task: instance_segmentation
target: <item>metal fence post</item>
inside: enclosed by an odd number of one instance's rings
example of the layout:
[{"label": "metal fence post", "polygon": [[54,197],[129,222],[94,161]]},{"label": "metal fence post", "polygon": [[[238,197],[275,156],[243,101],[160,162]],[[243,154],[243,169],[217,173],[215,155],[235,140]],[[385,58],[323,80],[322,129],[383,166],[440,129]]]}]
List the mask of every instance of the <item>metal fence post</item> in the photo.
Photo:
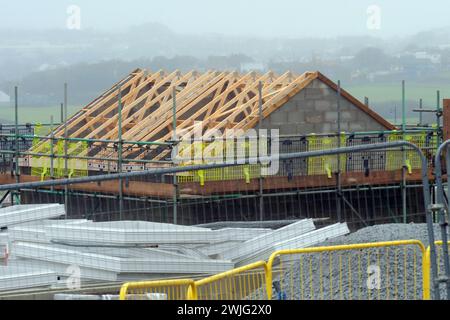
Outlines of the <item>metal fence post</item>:
[{"label": "metal fence post", "polygon": [[[407,218],[406,197],[406,169],[407,171],[406,164],[406,154],[404,148],[402,148],[402,182],[401,186],[402,198],[403,223],[407,223]],[[406,130],[406,91],[405,82],[403,79],[402,84],[402,140],[406,140],[405,134]]]},{"label": "metal fence post", "polygon": [[[176,111],[176,87],[173,87],[172,96],[172,113],[173,119],[173,133],[172,137],[174,145],[174,148],[177,148],[176,143],[177,138],[176,133],[177,122]],[[173,175],[173,223],[176,224],[178,223],[177,210],[177,196],[178,190],[177,179],[177,175],[175,172]]]},{"label": "metal fence post", "polygon": [[[264,221],[264,196],[263,185],[262,168],[261,163],[259,160],[260,167],[259,188],[259,209],[260,221]],[[258,133],[258,148],[260,144],[261,134],[263,115],[263,110],[262,112],[263,104],[263,100],[262,91],[263,85],[261,81],[260,81],[258,86],[259,102],[259,116],[258,129],[260,130]],[[259,158],[260,153],[257,157]]]},{"label": "metal fence post", "polygon": [[[121,86],[119,85],[117,86],[118,94],[118,144],[117,149],[118,151],[117,172],[120,173],[122,172],[122,153],[123,149],[122,132],[122,99]],[[123,181],[121,178],[118,180],[119,184],[119,219],[123,221],[123,209],[124,205],[123,200]]]},{"label": "metal fence post", "polygon": [[[340,153],[337,157],[337,171],[336,175],[337,181],[337,188],[336,201],[338,221],[341,222],[342,220],[342,207],[341,198],[342,194],[341,185],[341,156]],[[341,83],[338,79],[337,86],[338,84],[337,95],[337,137],[338,141],[337,142],[338,148],[341,148]]]},{"label": "metal fence post", "polygon": [[[433,285],[434,283],[435,292],[437,288],[439,298],[439,282],[445,282],[447,291],[447,299],[450,299],[450,265],[448,249],[448,238],[447,233],[448,221],[449,205],[444,196],[444,190],[442,178],[442,170],[441,159],[442,151],[446,149],[446,160],[447,170],[448,170],[450,166],[450,149],[449,147],[450,143],[450,139],[441,144],[439,147],[435,156],[435,168],[437,192],[437,203],[435,209],[439,214],[440,219],[439,221],[441,229],[441,235],[443,243],[443,253],[444,265],[446,274],[445,277],[441,277],[440,279],[435,279]],[[449,171],[447,171],[448,175]],[[448,185],[448,179],[447,182]]]},{"label": "metal fence post", "polygon": [[50,174],[52,180],[54,177],[54,135],[53,120],[53,116],[51,116],[50,119]]},{"label": "metal fence post", "polygon": [[[68,178],[68,130],[67,125],[68,117],[67,108],[68,92],[67,94],[68,88],[67,83],[64,83],[64,176],[67,180]],[[68,216],[69,207],[69,204],[68,185],[65,185],[64,190],[64,195],[65,215],[66,220]]]},{"label": "metal fence post", "polygon": [[[15,146],[14,167],[14,172],[17,185],[20,181],[19,174],[19,156],[20,152],[19,147],[18,116],[18,88],[16,85],[14,90],[15,96]],[[14,196],[18,196],[19,194],[19,189],[18,189],[14,191],[16,192],[12,192],[10,193],[11,199],[11,204],[14,205]]]}]

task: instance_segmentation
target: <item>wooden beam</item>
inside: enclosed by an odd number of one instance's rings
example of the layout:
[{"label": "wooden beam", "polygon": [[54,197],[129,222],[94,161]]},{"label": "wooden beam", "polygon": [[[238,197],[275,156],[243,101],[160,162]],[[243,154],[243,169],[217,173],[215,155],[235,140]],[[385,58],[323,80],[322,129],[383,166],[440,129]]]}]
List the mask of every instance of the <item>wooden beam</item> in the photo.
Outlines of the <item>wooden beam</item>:
[{"label": "wooden beam", "polygon": [[[180,118],[188,109],[185,107],[189,105],[194,101],[200,101],[213,91],[215,86],[219,82],[226,76],[226,72],[213,77],[209,77],[201,82],[194,85],[192,87],[188,86],[177,96],[177,117]],[[152,138],[158,135],[172,120],[172,113],[170,112],[172,108],[172,102],[171,100],[157,110],[156,114],[149,117],[153,120],[152,126],[138,127],[128,134],[133,135],[134,139],[141,140],[153,141],[157,140]]]},{"label": "wooden beam", "polygon": [[[67,128],[68,132],[72,131],[78,125],[89,116],[95,112],[99,113],[98,112],[104,108],[104,104],[110,100],[117,95],[117,87],[119,84],[125,89],[132,85],[136,82],[141,80],[144,76],[144,71],[138,69],[124,79],[118,82],[105,93],[98,98],[93,101],[86,107],[82,109],[87,111],[80,112],[71,117],[68,123]],[[64,132],[64,126],[62,125],[55,129],[55,136],[63,136]],[[71,137],[77,137],[77,136],[71,133]]]},{"label": "wooden beam", "polygon": [[[133,108],[143,101],[150,97],[153,97],[153,95],[158,95],[157,90],[168,81],[172,81],[173,78],[179,76],[179,72],[177,71],[164,77],[160,74],[154,74],[151,78],[155,82],[151,89],[144,93],[140,97],[129,104],[124,106],[122,110],[123,112],[127,113]],[[114,115],[108,122],[101,125],[95,130],[87,135],[88,138],[92,138],[102,131],[111,123],[118,124],[118,115]],[[100,139],[117,139],[117,130],[113,132],[109,132],[105,135],[101,135]],[[123,125],[127,125],[127,123],[134,120],[134,118],[129,117],[123,120]],[[143,110],[141,108],[139,111]]]}]

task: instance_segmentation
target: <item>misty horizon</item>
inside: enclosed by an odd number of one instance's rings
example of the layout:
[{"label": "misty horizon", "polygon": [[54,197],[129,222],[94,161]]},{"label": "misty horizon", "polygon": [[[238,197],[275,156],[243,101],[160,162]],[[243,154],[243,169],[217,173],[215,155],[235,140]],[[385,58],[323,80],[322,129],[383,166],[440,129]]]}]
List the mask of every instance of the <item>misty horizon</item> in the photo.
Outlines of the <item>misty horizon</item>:
[{"label": "misty horizon", "polygon": [[[31,3],[21,0],[9,2],[1,0],[2,12],[0,30],[65,30],[68,16],[67,8],[73,4],[81,9],[81,30],[103,32],[124,32],[131,28],[151,24],[162,24],[175,33],[201,35],[205,34],[231,36],[266,38],[332,38],[350,36],[371,36],[381,38],[403,37],[430,30],[450,28],[447,18],[450,8],[445,0],[435,0],[433,7],[425,3],[413,3],[403,0],[394,2],[387,0],[370,1],[364,0],[355,0],[339,1],[319,0],[314,2],[294,0],[280,0],[274,5],[270,0],[248,1],[244,2],[235,0],[219,3],[203,0],[188,1],[170,0],[160,3],[153,3],[142,0],[111,5],[105,0],[93,1],[81,0],[74,1],[58,0],[47,0]],[[369,17],[368,8],[374,5],[380,9],[380,24],[378,29],[369,29],[366,24]]]},{"label": "misty horizon", "polygon": [[[447,19],[449,5],[443,0],[433,1],[433,5],[405,1],[373,0],[318,0],[314,2],[299,0],[259,0],[217,2],[202,0],[183,1],[173,0],[157,3],[141,0],[114,3],[104,0],[46,0],[35,2],[20,0],[13,2],[0,1],[1,14],[0,27],[0,92],[0,105],[10,106],[13,86],[18,85],[21,91],[21,102],[29,107],[59,105],[60,99],[61,83],[69,82],[71,90],[71,103],[78,106],[86,104],[113,83],[135,69],[197,71],[217,70],[245,72],[251,71],[283,73],[290,71],[300,74],[308,70],[318,70],[333,80],[338,80],[358,98],[369,97],[373,107],[384,116],[395,119],[394,105],[399,105],[400,91],[398,85],[404,79],[408,84],[408,100],[413,106],[420,97],[428,104],[434,103],[436,89],[441,89],[443,96],[450,96],[447,84],[450,78],[450,23]],[[6,115],[0,114],[0,119],[7,119]]]}]

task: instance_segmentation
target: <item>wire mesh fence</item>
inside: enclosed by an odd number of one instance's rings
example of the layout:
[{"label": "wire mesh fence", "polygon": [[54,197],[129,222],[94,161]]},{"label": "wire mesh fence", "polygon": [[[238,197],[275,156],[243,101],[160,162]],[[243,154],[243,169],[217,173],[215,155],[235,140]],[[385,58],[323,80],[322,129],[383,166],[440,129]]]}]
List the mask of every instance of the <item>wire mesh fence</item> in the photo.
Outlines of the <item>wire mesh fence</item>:
[{"label": "wire mesh fence", "polygon": [[[9,274],[1,287],[3,291],[34,288],[68,288],[75,291],[91,285],[142,280],[152,280],[213,275],[268,258],[273,251],[320,244],[330,238],[346,234],[352,229],[376,223],[406,221],[424,222],[426,203],[421,172],[415,170],[402,177],[401,170],[390,172],[371,170],[368,176],[363,172],[335,172],[340,166],[332,168],[331,178],[323,166],[322,174],[306,175],[297,169],[298,174],[278,173],[272,176],[243,176],[233,179],[193,181],[178,181],[178,176],[202,171],[239,167],[255,164],[200,164],[202,165],[158,168],[102,175],[94,170],[88,170],[89,176],[67,179],[21,175],[22,184],[0,188],[15,194],[14,206],[0,209],[0,226],[4,235],[3,274]],[[263,280],[262,273],[258,271],[227,277],[211,285],[205,285],[205,292],[199,291],[199,298],[214,299],[214,294],[224,299],[253,297],[262,294]],[[335,149],[304,155],[280,156],[279,162],[291,161],[307,168],[310,157],[346,159],[353,154],[366,154],[372,152],[398,152],[399,144],[392,147],[374,146],[374,150],[355,147],[338,156]],[[389,202],[390,209],[386,210],[385,202]],[[255,165],[261,171],[262,165]]]},{"label": "wire mesh fence", "polygon": [[422,274],[425,249],[419,241],[404,241],[395,243],[360,244],[341,246],[288,250],[274,253],[269,262],[269,269],[272,270],[274,283],[273,298],[281,300],[421,300],[424,296],[424,282]]},{"label": "wire mesh fence", "polygon": [[[280,161],[274,174],[267,177],[261,174],[266,165],[254,164],[218,167],[213,169],[177,172],[175,179],[173,175],[149,175],[97,183],[97,187],[84,185],[46,189],[22,190],[23,203],[46,202],[67,202],[66,207],[70,216],[88,216],[98,220],[114,220],[126,211],[129,219],[155,219],[159,221],[174,222],[176,213],[177,223],[197,224],[221,221],[294,219],[301,217],[328,219],[337,211],[341,211],[338,218],[358,227],[372,222],[403,221],[408,217],[419,216],[424,212],[418,158],[413,150],[399,150],[376,150],[335,155],[285,159]],[[37,179],[41,180],[90,176],[109,173],[141,171],[151,168],[170,166],[170,160],[153,160],[155,153],[171,151],[167,144],[144,144],[122,143],[123,153],[119,156],[117,141],[66,141],[61,138],[42,138],[41,134],[48,129],[41,127],[36,129],[37,134],[29,137],[33,147],[19,158],[21,175],[29,180]],[[304,152],[318,150],[326,150],[338,146],[338,139],[341,146],[364,145],[394,140],[400,136],[394,132],[389,134],[343,135],[338,138],[332,135],[314,135],[298,137],[283,137],[280,141],[280,153]],[[430,161],[435,146],[431,143],[434,132],[424,132],[406,134],[412,142],[417,142]],[[149,208],[157,208],[150,217],[145,210]],[[148,189],[145,183],[159,183],[158,187],[150,184]],[[203,141],[200,145],[201,150],[208,146]],[[208,163],[199,161],[187,165]],[[236,143],[231,147],[237,149]]]},{"label": "wire mesh fence", "polygon": [[194,283],[194,280],[188,280],[181,279],[179,280],[173,280],[146,282],[130,282],[123,285],[120,291],[120,300],[187,300],[189,298],[190,291]]},{"label": "wire mesh fence", "polygon": [[191,298],[198,300],[264,300],[268,298],[266,288],[267,290],[266,283],[267,267],[265,262],[260,261],[220,274],[199,280],[194,283],[195,287],[195,294]]}]

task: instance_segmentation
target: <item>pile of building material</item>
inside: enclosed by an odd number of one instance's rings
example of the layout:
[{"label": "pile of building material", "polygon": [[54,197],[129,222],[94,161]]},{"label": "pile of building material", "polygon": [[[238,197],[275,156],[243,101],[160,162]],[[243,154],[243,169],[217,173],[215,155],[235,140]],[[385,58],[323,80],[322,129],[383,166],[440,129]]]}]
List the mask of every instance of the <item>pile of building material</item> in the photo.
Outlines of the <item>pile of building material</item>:
[{"label": "pile of building material", "polygon": [[0,233],[0,264],[5,259],[7,259],[9,250],[9,239],[7,234]]},{"label": "pile of building material", "polygon": [[[306,255],[302,266],[299,255],[291,257],[291,262],[286,262],[281,276],[275,276],[273,280],[281,282],[278,289],[282,291],[281,293],[274,289],[273,297],[280,300],[285,294],[290,299],[319,299],[350,300],[358,299],[368,300],[372,299],[379,300],[393,299],[402,300],[422,299],[422,274],[421,270],[422,252],[418,247],[414,246],[376,248],[317,254]],[[428,224],[399,224],[385,224],[366,227],[348,235],[333,238],[318,244],[320,246],[333,246],[363,243],[381,242],[416,239],[428,247]],[[374,265],[381,270],[378,286],[371,290],[368,281],[375,272],[370,270]],[[441,230],[439,224],[434,224],[434,233],[438,241],[441,237]],[[444,269],[444,259],[441,251],[439,260],[441,275]],[[316,270],[320,267],[323,273],[322,277],[319,272],[304,272],[311,266]],[[446,297],[445,286],[441,286],[441,296]],[[339,287],[345,288],[342,293]]]},{"label": "pile of building material", "polygon": [[349,230],[346,224],[339,223],[316,230],[315,226],[312,219],[305,219],[257,237],[248,240],[238,245],[236,245],[222,252],[221,255],[224,259],[232,260],[236,266],[240,266],[262,260],[267,260],[274,251],[288,249],[308,247],[338,236],[348,234]]},{"label": "pile of building material", "polygon": [[333,237],[348,233],[347,225],[339,224],[316,230],[312,219],[300,220],[276,230],[265,228],[241,228],[227,227],[216,229],[194,226],[185,226],[162,223],[134,221],[96,222],[83,219],[71,220],[67,219],[51,220],[64,215],[64,206],[56,204],[19,206],[0,209],[0,223],[3,227],[0,237],[0,246],[4,244],[3,266],[0,270],[0,291],[47,286],[57,287],[62,285],[71,288],[89,282],[109,282],[151,279],[174,277],[189,277],[216,274],[253,261],[267,259],[274,250],[309,246]]},{"label": "pile of building material", "polygon": [[[64,294],[60,293],[54,295],[54,300],[87,300],[91,301],[108,300],[106,301],[115,300],[119,300],[120,296],[119,295],[103,294],[99,295],[85,294]],[[131,294],[127,295],[127,300],[167,300],[167,294],[163,293],[142,293],[140,294]]]},{"label": "pile of building material", "polygon": [[39,287],[43,287],[48,286],[54,284],[57,280],[57,276],[55,272],[49,269],[35,268],[31,268],[27,266],[20,267],[12,266],[0,266],[0,291],[6,291],[27,288]]},{"label": "pile of building material", "polygon": [[65,214],[64,205],[54,204],[40,204],[38,205],[18,205],[0,209],[0,262],[3,266],[0,266],[0,291],[6,291],[27,288],[49,286],[57,282],[57,275],[55,271],[50,268],[35,267],[28,264],[22,264],[10,265],[12,237],[10,233],[15,227],[31,225],[34,223],[41,223],[46,219],[59,217]]},{"label": "pile of building material", "polygon": [[59,217],[65,214],[64,205],[56,204],[40,204],[38,205],[17,205],[4,208],[0,209],[0,228],[5,228],[13,225],[18,224],[52,218]]}]

